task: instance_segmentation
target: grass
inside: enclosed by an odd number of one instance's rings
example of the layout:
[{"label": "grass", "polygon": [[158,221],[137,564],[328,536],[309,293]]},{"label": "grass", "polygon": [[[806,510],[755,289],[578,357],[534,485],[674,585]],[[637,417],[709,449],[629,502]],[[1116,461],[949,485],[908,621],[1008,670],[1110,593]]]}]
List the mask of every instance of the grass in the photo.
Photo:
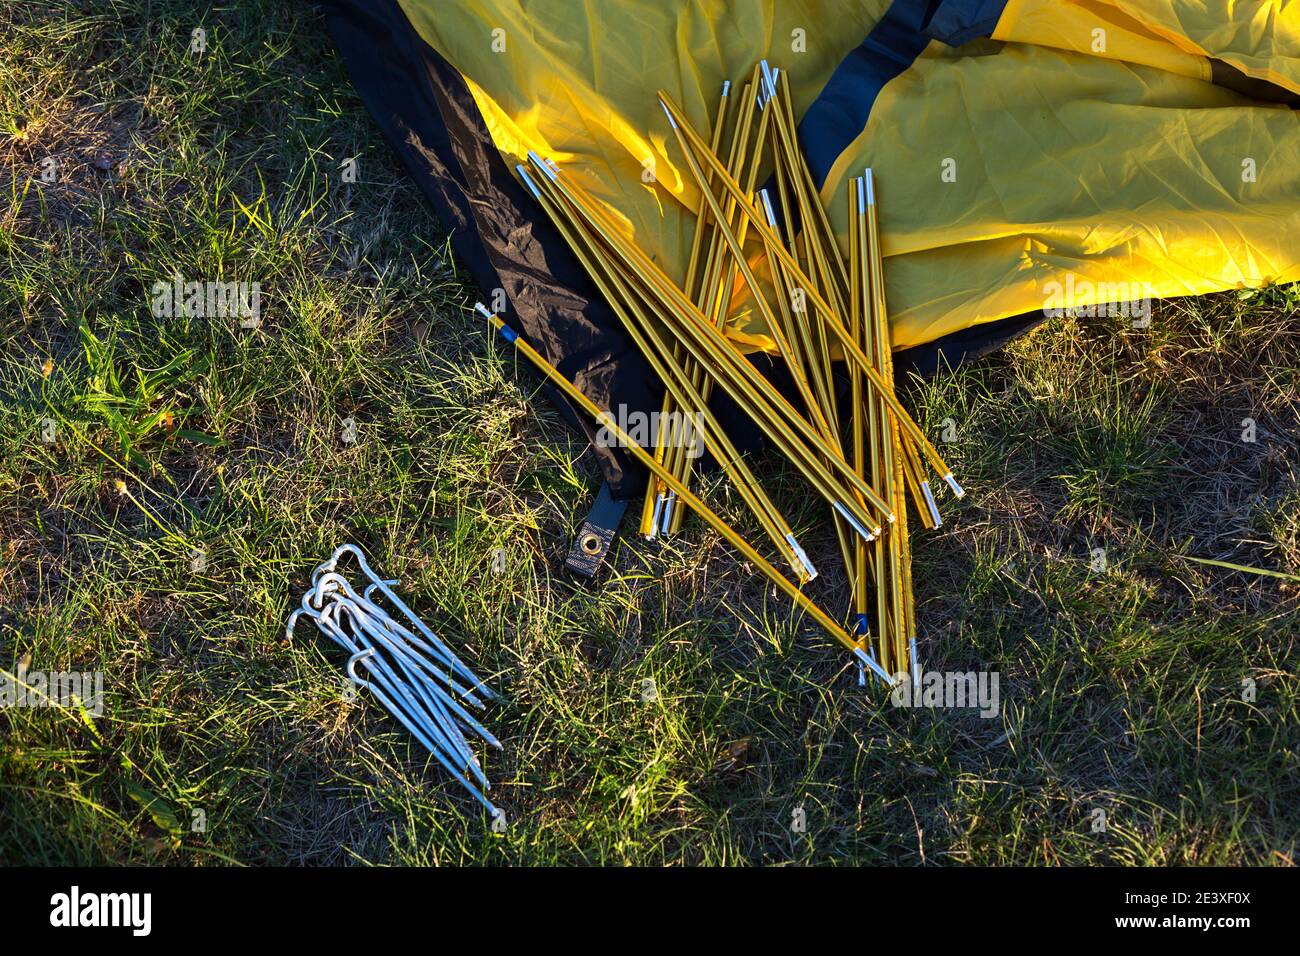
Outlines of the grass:
[{"label": "grass", "polygon": [[[180,0],[48,4],[13,0],[0,16],[0,488],[0,667],[105,672],[104,716],[53,709],[0,710],[0,860],[12,863],[342,864],[566,863],[1293,864],[1297,851],[1297,641],[1300,600],[1295,582],[1186,560],[1186,556],[1299,573],[1300,291],[1273,289],[1158,303],[1150,329],[1107,318],[1053,320],[992,358],[910,386],[906,399],[945,446],[970,494],[914,550],[925,665],[936,670],[998,670],[1001,713],[893,708],[878,687],[860,688],[840,651],[763,585],[698,520],[665,546],[621,536],[603,581],[589,587],[558,570],[598,480],[590,452],[539,393],[537,377],[487,341],[443,233],[387,152],[310,11],[257,0],[218,10]],[[377,705],[346,697],[341,655],[305,627],[286,641],[282,624],[317,563],[342,541],[358,541],[418,611],[508,696],[488,721],[507,748],[486,762],[509,825],[499,834]],[[153,317],[149,292],[173,275],[261,282],[263,323]],[[765,462],[820,567],[835,566],[836,546],[796,478]],[[725,487],[709,497],[751,535],[757,530]],[[827,571],[817,596],[842,607],[844,581]],[[341,182],[340,163],[357,157],[358,182]],[[206,29],[206,51],[189,51],[194,27]]]}]

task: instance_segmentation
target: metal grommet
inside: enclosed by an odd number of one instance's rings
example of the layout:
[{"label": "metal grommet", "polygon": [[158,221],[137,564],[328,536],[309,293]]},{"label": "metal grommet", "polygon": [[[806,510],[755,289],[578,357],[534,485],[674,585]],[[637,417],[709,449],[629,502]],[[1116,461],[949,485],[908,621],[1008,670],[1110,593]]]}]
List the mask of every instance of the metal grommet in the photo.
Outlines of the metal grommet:
[{"label": "metal grommet", "polygon": [[602,543],[599,537],[595,534],[588,533],[581,538],[580,545],[583,551],[588,554],[593,555],[599,554],[602,549]]}]

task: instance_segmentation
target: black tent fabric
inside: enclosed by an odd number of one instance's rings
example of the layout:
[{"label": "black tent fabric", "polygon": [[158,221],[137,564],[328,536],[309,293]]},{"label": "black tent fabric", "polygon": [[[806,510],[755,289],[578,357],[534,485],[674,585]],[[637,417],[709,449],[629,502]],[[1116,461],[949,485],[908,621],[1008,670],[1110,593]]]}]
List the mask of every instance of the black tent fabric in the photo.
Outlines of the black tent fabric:
[{"label": "black tent fabric", "polygon": [[[649,413],[659,410],[663,390],[570,250],[503,161],[462,76],[418,35],[395,0],[321,0],[327,26],[361,100],[448,231],[455,254],[490,302],[496,289],[502,290],[508,303],[501,315],[602,409]],[[895,355],[895,370],[901,377],[911,370],[923,375],[987,354],[1044,320],[1041,311],[974,326]],[[623,452],[597,444],[593,448],[615,498],[628,498],[645,488],[646,473]],[[727,396],[716,393],[712,407],[739,448],[751,451],[762,444],[759,432]],[[597,427],[559,392],[547,385],[549,398],[593,440]],[[757,352],[749,359],[789,396],[794,394],[784,368]]]}]

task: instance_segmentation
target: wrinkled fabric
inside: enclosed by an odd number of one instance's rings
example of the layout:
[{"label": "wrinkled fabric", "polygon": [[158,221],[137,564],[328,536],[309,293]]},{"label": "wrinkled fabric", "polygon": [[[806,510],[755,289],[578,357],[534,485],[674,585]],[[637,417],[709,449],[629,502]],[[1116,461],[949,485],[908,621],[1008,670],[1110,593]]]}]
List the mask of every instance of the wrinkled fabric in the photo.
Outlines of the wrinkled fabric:
[{"label": "wrinkled fabric", "polygon": [[[553,158],[617,215],[628,234],[679,279],[683,274],[698,197],[654,94],[664,87],[706,135],[724,79],[740,84],[760,56],[787,72],[804,146],[842,246],[847,249],[846,182],[870,165],[876,172],[894,346],[901,349],[933,342],[977,326],[1050,308],[1100,306],[1120,297],[1168,297],[1300,279],[1300,122],[1287,97],[1300,91],[1300,3],[1178,2],[1174,0],[893,1],[743,0],[729,4],[684,0],[464,0],[399,0],[416,31],[464,77],[496,146],[511,167],[531,149]],[[742,348],[764,347],[767,332],[741,292],[732,303],[731,332]]]}]

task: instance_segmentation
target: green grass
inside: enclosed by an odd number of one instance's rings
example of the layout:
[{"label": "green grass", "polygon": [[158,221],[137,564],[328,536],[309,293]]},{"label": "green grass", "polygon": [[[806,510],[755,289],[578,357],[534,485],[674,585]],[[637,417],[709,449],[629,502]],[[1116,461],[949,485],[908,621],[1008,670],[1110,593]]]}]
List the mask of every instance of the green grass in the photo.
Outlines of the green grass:
[{"label": "green grass", "polygon": [[[1299,573],[1300,295],[1294,287],[1161,303],[1146,331],[1109,319],[1057,319],[990,359],[911,387],[906,398],[934,435],[951,418],[949,453],[970,495],[915,545],[915,580],[927,667],[1000,672],[1001,716],[892,708],[878,686],[859,688],[843,654],[696,521],[666,546],[623,536],[599,585],[576,582],[558,569],[598,481],[591,453],[539,393],[537,376],[489,343],[441,230],[392,159],[356,98],[313,12],[252,0],[214,12],[190,2],[9,3],[0,13],[0,668],[103,669],[107,698],[102,719],[46,708],[0,710],[0,860],[11,863],[973,863],[1292,864],[1298,848],[1297,591],[1294,582],[1185,561],[1186,555]],[[342,541],[359,542],[420,613],[506,694],[488,721],[507,746],[486,763],[510,825],[499,834],[374,702],[346,700],[341,654],[305,626],[286,642],[282,625],[318,562]],[[262,282],[264,324],[152,317],[149,290],[174,275]],[[842,608],[835,543],[798,480],[765,462],[824,574],[816,596]],[[710,499],[757,539],[735,496],[715,486]],[[341,183],[339,163],[359,156],[359,182]],[[207,52],[189,53],[191,30],[207,29]],[[44,157],[57,159],[57,182],[39,181]],[[1241,441],[1244,418],[1256,421],[1257,442]],[[1095,810],[1107,811],[1107,832],[1092,832]]]}]

